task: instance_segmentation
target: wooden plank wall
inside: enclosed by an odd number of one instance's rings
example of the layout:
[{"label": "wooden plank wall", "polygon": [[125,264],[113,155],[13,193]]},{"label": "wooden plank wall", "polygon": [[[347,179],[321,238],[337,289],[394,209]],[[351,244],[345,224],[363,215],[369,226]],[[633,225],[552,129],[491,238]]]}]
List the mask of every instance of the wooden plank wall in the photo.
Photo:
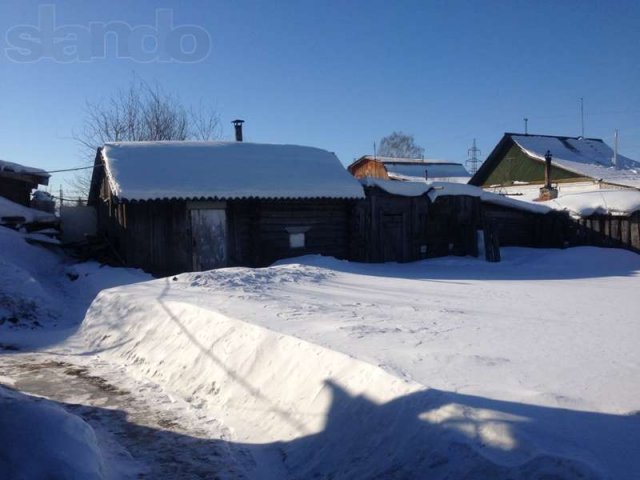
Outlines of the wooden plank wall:
[{"label": "wooden plank wall", "polygon": [[191,243],[189,227],[187,219],[185,202],[164,201],[121,203],[104,202],[100,201],[98,207],[98,217],[99,231],[106,233],[110,243],[124,263],[128,266],[140,268],[158,275],[167,275],[191,270]]},{"label": "wooden plank wall", "polygon": [[13,178],[8,178],[3,175],[0,178],[0,196],[8,199],[13,202],[29,207],[31,198],[31,192],[34,187],[32,184]]},{"label": "wooden plank wall", "polygon": [[[349,258],[351,212],[354,202],[347,200],[255,200],[251,201],[228,201],[229,241],[230,261],[232,265],[257,266],[266,266],[280,259],[310,254],[319,254],[343,258]],[[301,248],[291,248],[289,241],[290,233],[288,229],[305,229],[305,246]]]},{"label": "wooden plank wall", "polygon": [[541,214],[515,209],[487,203],[482,203],[482,225],[486,228],[494,229],[497,233],[500,246],[513,246],[558,248],[566,245],[569,216],[564,212],[552,212]]},{"label": "wooden plank wall", "polygon": [[386,170],[382,162],[371,159],[367,159],[356,166],[349,168],[350,173],[356,178],[364,178],[366,177],[383,179],[387,180],[389,178]]},{"label": "wooden plank wall", "polygon": [[406,197],[391,195],[375,187],[366,187],[367,198],[357,202],[354,206],[351,217],[351,245],[349,258],[354,261],[367,262],[382,262],[389,261],[404,262],[427,258],[427,227],[429,203],[427,197]]},{"label": "wooden plank wall", "polygon": [[467,255],[478,256],[477,239],[477,231],[481,226],[481,203],[477,197],[467,196],[440,196],[431,206],[427,230],[427,241],[428,257],[436,257],[450,255],[462,256]]}]

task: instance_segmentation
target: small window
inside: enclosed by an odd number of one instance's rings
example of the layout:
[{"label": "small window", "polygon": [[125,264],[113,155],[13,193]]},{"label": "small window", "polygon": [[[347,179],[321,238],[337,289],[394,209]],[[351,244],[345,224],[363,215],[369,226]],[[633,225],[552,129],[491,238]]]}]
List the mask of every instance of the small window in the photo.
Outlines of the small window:
[{"label": "small window", "polygon": [[305,246],[305,233],[290,233],[289,236],[289,240],[290,248],[294,249],[295,248],[304,248]]},{"label": "small window", "polygon": [[306,233],[310,228],[309,226],[289,226],[285,228],[289,236],[289,245],[291,249],[305,248],[306,238],[305,239]]}]

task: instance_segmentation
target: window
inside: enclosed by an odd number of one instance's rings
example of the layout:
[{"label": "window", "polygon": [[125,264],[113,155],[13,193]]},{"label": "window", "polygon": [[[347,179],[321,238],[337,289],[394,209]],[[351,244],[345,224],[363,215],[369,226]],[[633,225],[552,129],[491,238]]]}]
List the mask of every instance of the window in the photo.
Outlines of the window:
[{"label": "window", "polygon": [[292,249],[298,249],[306,247],[306,233],[311,227],[299,226],[292,226],[290,227],[286,227],[286,231],[288,232],[289,236],[289,247]]},{"label": "window", "polygon": [[290,233],[289,236],[289,240],[290,248],[294,249],[295,248],[304,248],[305,244],[305,233]]}]

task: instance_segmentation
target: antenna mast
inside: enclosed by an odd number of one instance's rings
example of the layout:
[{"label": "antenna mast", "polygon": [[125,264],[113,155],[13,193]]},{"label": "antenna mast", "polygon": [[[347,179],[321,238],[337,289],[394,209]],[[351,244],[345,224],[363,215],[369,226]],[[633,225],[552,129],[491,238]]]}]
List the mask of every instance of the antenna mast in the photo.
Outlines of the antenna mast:
[{"label": "antenna mast", "polygon": [[481,151],[477,148],[476,144],[476,140],[474,137],[472,147],[468,149],[468,153],[469,157],[466,163],[468,167],[471,174],[473,175],[477,172],[478,168],[480,162],[478,156],[480,155]]},{"label": "antenna mast", "polygon": [[580,97],[580,103],[581,123],[581,136],[583,139],[585,134],[584,131],[584,98],[582,97]]},{"label": "antenna mast", "polygon": [[613,164],[616,169],[618,168],[618,131],[619,130],[615,129],[614,140],[614,151]]}]

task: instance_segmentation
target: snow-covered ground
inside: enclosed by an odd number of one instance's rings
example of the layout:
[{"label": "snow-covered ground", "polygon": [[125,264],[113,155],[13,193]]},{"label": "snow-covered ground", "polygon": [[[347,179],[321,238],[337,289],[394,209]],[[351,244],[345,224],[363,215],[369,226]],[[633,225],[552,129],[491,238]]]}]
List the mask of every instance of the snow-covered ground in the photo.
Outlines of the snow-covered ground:
[{"label": "snow-covered ground", "polygon": [[[44,249],[24,244],[44,255],[36,264],[24,260],[32,251],[8,255],[2,250],[5,279],[15,267],[25,283],[29,275],[36,279],[33,290],[47,307],[37,316],[49,315],[49,326],[21,328],[7,323],[1,327],[2,343],[22,350],[3,354],[2,383],[53,399],[56,374],[70,382],[68,371],[84,367],[85,375],[132,394],[128,397],[79,393],[91,389],[79,380],[72,398],[54,398],[65,405],[132,411],[132,425],[149,424],[148,430],[169,435],[169,450],[189,452],[184,439],[208,439],[221,460],[215,467],[230,477],[269,478],[464,478],[483,479],[602,478],[621,479],[640,478],[640,348],[640,295],[640,256],[621,250],[578,248],[566,250],[503,249],[499,265],[470,258],[447,258],[407,264],[356,264],[323,257],[302,257],[263,269],[232,268],[135,283],[146,278],[138,272],[99,269],[94,265],[75,265],[69,278],[69,265],[49,264]],[[119,448],[147,466],[156,457],[134,442],[138,427],[121,441],[108,421],[93,423],[82,417],[95,430],[99,446],[115,459]],[[71,322],[63,329],[52,329],[66,310],[77,312],[88,306],[87,300],[48,298],[48,292],[73,292],[73,285],[88,285],[87,299],[103,282],[102,276],[132,284],[101,291],[80,324]],[[46,367],[23,368],[53,360],[73,366],[51,367],[36,381],[33,373]],[[124,461],[121,472],[134,469]]]}]

